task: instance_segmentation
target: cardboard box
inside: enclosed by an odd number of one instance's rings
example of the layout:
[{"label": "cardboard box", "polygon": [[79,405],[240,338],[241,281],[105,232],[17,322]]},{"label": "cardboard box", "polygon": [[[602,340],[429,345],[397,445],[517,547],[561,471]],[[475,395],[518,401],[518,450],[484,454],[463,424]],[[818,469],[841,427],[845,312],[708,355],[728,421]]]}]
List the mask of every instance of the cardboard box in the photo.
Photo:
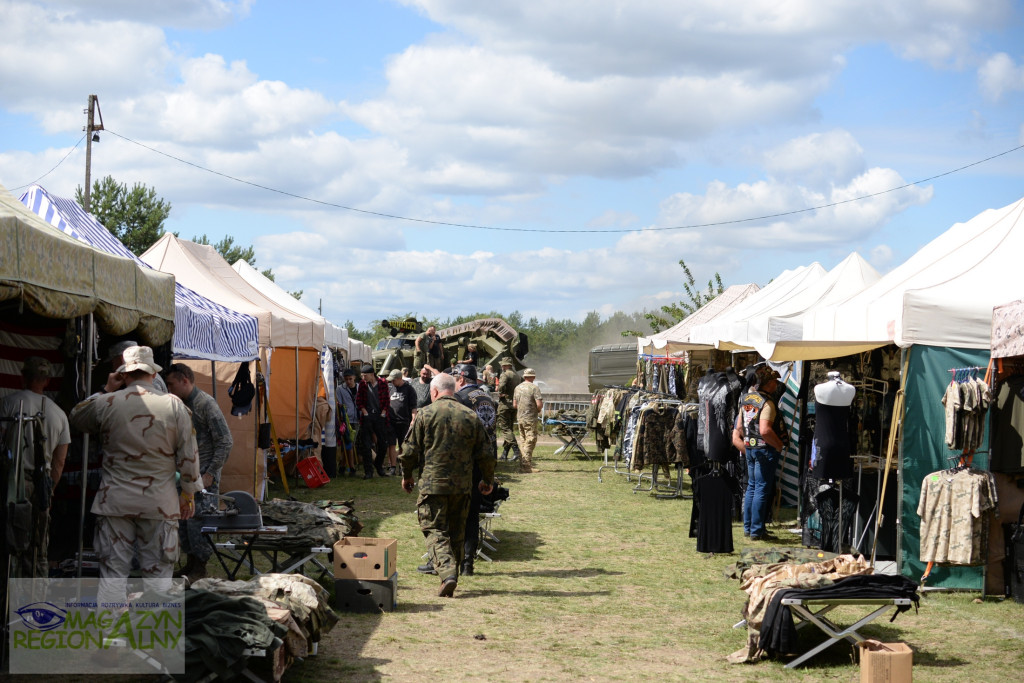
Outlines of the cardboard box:
[{"label": "cardboard box", "polygon": [[335,579],[335,585],[334,606],[336,610],[349,612],[372,613],[394,611],[397,605],[397,598],[398,576],[396,571],[388,581],[380,581],[353,579]]},{"label": "cardboard box", "polygon": [[857,644],[860,656],[861,683],[912,683],[912,665],[913,653],[909,646],[904,643],[884,643],[874,640],[868,640]]},{"label": "cardboard box", "polygon": [[333,558],[334,577],[338,579],[356,579],[386,581],[396,572],[397,546],[397,539],[346,537],[335,543],[333,550]]}]

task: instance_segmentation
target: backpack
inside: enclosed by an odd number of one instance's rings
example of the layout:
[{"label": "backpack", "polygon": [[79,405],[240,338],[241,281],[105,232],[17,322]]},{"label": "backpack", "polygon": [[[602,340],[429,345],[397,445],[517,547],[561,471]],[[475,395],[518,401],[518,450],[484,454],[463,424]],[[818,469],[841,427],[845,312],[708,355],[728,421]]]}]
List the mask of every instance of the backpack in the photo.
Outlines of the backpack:
[{"label": "backpack", "polygon": [[229,389],[228,393],[232,401],[231,415],[240,416],[248,414],[251,409],[252,402],[256,394],[256,390],[251,380],[248,361],[241,363],[232,384]]}]

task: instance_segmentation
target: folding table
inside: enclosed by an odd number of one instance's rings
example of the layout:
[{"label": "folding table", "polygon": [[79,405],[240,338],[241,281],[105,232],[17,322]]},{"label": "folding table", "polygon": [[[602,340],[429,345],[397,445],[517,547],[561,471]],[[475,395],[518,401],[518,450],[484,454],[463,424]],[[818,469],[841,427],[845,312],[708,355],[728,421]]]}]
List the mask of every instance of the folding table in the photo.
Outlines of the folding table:
[{"label": "folding table", "polygon": [[566,460],[574,450],[588,459],[591,457],[582,442],[590,434],[585,421],[581,420],[569,420],[553,418],[545,420],[545,424],[556,427],[551,432],[563,445],[555,451],[554,455],[563,454]]},{"label": "folding table", "polygon": [[[861,628],[870,623],[893,607],[897,608],[904,607],[908,608],[914,603],[908,598],[870,598],[804,599],[796,597],[782,597],[781,604],[790,607],[792,613],[800,618],[801,622],[796,625],[797,630],[810,624],[816,626],[830,638],[787,664],[785,668],[795,668],[808,659],[844,639],[854,645],[866,639],[857,632]],[[823,615],[841,606],[863,606],[875,609],[850,626],[844,628],[836,624]]]}]

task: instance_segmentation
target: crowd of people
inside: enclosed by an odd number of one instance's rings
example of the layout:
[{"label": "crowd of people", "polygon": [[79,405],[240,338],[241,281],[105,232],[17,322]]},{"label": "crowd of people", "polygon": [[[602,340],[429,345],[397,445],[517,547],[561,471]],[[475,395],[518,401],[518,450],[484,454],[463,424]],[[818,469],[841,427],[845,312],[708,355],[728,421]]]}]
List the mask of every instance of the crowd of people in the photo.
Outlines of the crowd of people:
[{"label": "crowd of people", "polygon": [[[152,349],[128,340],[111,346],[106,357],[110,369],[101,387],[66,414],[44,393],[56,370],[43,357],[30,356],[22,363],[23,390],[8,395],[0,404],[0,419],[34,425],[35,442],[34,456],[23,461],[24,498],[33,501],[26,519],[34,552],[20,557],[19,577],[48,577],[53,565],[47,558],[50,494],[61,477],[73,430],[96,435],[102,451],[100,484],[90,509],[96,520],[92,542],[102,578],[125,578],[135,568],[147,579],[165,580],[177,575],[195,581],[205,577],[212,549],[202,534],[202,516],[218,510],[221,473],[234,441],[218,402],[195,385],[195,372],[186,364],[157,365]],[[333,471],[365,478],[399,476],[406,492],[418,486],[417,515],[428,546],[429,561],[419,570],[441,577],[440,595],[451,596],[459,575],[471,574],[477,549],[480,500],[492,490],[499,434],[503,440],[502,459],[519,461],[520,472],[533,472],[532,459],[543,402],[531,368],[518,377],[510,358],[502,358],[500,373],[488,365],[479,372],[472,344],[466,358],[441,373],[427,361],[436,359],[429,328],[417,344],[418,372],[410,378],[407,370],[393,369],[386,378],[377,376],[370,364],[343,370],[336,392],[340,440]],[[187,563],[174,573],[181,552],[187,553]]]}]

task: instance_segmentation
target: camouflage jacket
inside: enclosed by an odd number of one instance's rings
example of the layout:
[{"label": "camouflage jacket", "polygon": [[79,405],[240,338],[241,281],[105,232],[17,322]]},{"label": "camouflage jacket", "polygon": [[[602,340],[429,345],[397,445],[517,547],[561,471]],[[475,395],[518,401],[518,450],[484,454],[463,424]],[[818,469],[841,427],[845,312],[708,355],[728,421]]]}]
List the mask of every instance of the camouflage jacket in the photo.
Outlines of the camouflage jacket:
[{"label": "camouflage jacket", "polygon": [[81,431],[100,434],[104,453],[100,486],[91,509],[94,514],[152,519],[179,519],[178,495],[175,484],[175,472],[181,472],[181,487],[184,492],[193,493],[202,489],[200,478],[198,451],[191,418],[185,405],[176,395],[156,393],[149,383],[134,382],[128,386],[115,392],[95,395],[79,403],[70,414],[70,426]]},{"label": "camouflage jacket", "polygon": [[498,382],[498,389],[499,401],[501,404],[511,406],[515,390],[523,380],[513,370],[506,370],[501,373]]},{"label": "camouflage jacket", "polygon": [[514,393],[514,402],[517,412],[517,421],[524,421],[536,420],[540,413],[540,409],[537,406],[537,402],[542,400],[541,391],[535,383],[523,381],[516,389]]},{"label": "camouflage jacket", "polygon": [[410,476],[417,469],[420,473],[418,487],[421,494],[469,494],[471,487],[474,462],[480,468],[483,482],[492,482],[495,464],[490,452],[487,434],[476,413],[461,404],[452,396],[443,396],[419,412],[407,436],[401,460],[403,470]]},{"label": "camouflage jacket", "polygon": [[185,402],[192,414],[192,423],[195,430],[201,474],[211,473],[214,485],[219,483],[222,468],[230,454],[233,443],[233,439],[223,413],[213,397],[195,387]]}]

